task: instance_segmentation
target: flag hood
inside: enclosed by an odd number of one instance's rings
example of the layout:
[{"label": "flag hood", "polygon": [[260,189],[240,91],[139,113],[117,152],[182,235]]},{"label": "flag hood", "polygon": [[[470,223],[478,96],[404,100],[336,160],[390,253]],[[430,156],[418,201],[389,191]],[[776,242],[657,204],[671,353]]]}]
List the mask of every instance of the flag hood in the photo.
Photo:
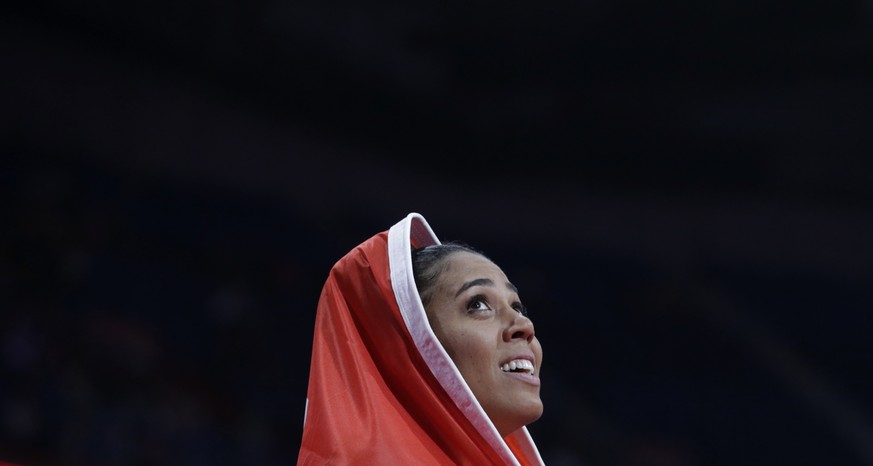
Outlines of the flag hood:
[{"label": "flag hood", "polygon": [[356,247],[334,265],[324,285],[317,308],[303,436],[297,465],[334,464],[397,464],[542,465],[542,459],[527,429],[523,427],[502,439],[430,327],[413,278],[411,251],[440,242],[421,214],[411,213],[387,231],[377,234]]}]

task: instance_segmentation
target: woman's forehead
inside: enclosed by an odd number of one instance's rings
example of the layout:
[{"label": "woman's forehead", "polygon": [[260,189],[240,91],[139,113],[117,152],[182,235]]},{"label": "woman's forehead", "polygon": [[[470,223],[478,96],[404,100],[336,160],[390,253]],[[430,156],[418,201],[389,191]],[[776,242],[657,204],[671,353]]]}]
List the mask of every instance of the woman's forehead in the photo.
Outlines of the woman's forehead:
[{"label": "woman's forehead", "polygon": [[502,280],[506,280],[505,274],[497,265],[487,258],[478,254],[467,252],[459,252],[446,257],[446,267],[444,271],[438,279],[448,285],[454,282],[462,282],[477,278],[499,278]]}]

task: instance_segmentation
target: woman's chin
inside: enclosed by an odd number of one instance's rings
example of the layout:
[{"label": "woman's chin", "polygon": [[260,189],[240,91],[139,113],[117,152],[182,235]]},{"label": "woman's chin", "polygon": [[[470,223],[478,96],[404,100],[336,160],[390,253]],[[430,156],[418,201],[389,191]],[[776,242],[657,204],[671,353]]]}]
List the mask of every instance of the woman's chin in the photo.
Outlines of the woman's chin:
[{"label": "woman's chin", "polygon": [[543,404],[538,397],[536,400],[530,400],[524,403],[515,405],[513,410],[505,416],[502,417],[502,421],[493,419],[495,426],[502,437],[506,437],[521,428],[538,420],[543,415]]}]

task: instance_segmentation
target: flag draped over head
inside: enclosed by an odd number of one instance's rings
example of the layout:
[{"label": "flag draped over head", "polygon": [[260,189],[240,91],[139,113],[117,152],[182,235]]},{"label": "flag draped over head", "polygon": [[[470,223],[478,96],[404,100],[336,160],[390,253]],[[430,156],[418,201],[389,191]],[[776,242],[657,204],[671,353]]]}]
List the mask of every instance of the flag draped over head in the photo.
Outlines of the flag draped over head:
[{"label": "flag draped over head", "polygon": [[317,309],[303,437],[297,465],[333,464],[426,465],[464,464],[475,465],[539,465],[543,462],[525,426],[502,439],[431,329],[413,280],[411,264],[411,250],[439,242],[422,215],[412,213],[386,231],[377,234],[356,247],[334,265],[323,288]]}]

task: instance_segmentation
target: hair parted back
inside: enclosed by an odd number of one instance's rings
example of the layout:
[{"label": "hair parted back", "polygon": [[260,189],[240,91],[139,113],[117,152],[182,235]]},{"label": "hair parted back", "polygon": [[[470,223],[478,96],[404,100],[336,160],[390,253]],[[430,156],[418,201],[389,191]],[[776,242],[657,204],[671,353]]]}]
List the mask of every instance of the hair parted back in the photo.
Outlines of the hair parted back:
[{"label": "hair parted back", "polygon": [[413,274],[417,289],[423,304],[426,308],[431,296],[431,291],[437,279],[446,269],[446,259],[453,254],[460,252],[466,252],[476,254],[488,258],[482,252],[464,243],[455,241],[432,245],[412,250],[412,262]]}]

